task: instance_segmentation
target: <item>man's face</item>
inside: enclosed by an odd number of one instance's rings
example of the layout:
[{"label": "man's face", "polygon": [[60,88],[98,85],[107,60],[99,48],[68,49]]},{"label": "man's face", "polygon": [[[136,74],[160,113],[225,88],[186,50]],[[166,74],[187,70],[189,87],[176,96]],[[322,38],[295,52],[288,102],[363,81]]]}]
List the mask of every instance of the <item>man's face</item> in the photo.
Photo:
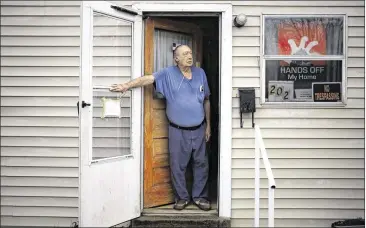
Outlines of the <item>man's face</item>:
[{"label": "man's face", "polygon": [[178,65],[183,66],[192,66],[193,64],[192,50],[187,46],[183,45],[184,46],[180,46],[176,51],[176,60],[178,64]]}]

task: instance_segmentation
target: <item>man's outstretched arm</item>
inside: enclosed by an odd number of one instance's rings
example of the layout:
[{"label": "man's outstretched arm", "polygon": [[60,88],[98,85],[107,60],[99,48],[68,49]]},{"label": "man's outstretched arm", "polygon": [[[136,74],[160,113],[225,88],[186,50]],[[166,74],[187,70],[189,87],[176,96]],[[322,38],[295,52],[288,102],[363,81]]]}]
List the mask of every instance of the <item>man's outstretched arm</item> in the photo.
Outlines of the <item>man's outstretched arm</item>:
[{"label": "man's outstretched arm", "polygon": [[128,82],[121,84],[113,84],[110,89],[110,91],[117,92],[124,92],[130,89],[138,87],[141,87],[154,83],[155,79],[153,75],[146,75],[132,80]]}]

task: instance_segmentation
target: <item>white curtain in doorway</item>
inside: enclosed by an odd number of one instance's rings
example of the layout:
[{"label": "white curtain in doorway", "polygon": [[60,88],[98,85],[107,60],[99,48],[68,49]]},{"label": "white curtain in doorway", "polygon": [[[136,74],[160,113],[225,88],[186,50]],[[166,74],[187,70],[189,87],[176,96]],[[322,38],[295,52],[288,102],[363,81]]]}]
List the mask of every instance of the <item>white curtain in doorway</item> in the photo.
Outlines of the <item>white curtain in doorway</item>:
[{"label": "white curtain in doorway", "polygon": [[179,44],[183,44],[187,45],[192,48],[192,36],[182,33],[168,31],[157,29],[155,29],[154,34],[154,70],[155,72],[161,69],[166,67],[175,65],[174,61],[173,60],[173,43]]}]

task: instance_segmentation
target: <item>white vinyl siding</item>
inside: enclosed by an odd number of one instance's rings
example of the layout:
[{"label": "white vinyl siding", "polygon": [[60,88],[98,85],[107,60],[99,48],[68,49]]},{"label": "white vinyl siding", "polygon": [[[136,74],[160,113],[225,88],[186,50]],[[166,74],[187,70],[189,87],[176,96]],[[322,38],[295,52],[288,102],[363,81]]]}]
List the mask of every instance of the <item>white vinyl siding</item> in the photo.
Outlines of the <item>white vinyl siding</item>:
[{"label": "white vinyl siding", "polygon": [[[254,210],[254,133],[251,127],[251,115],[244,115],[244,128],[241,130],[236,87],[256,87],[256,103],[259,104],[261,27],[260,14],[298,14],[347,13],[347,106],[331,108],[296,108],[290,109],[258,108],[255,114],[255,123],[261,127],[265,145],[273,168],[277,186],[275,193],[275,227],[330,227],[331,223],[342,218],[352,218],[363,216],[364,206],[364,48],[364,1],[271,1],[259,0],[255,1],[233,1],[233,16],[244,12],[248,17],[247,24],[241,28],[233,28],[233,76],[232,203],[232,227],[253,226]],[[25,226],[69,226],[78,219],[78,146],[78,120],[76,106],[79,94],[80,38],[80,1],[1,1],[1,192],[1,224]],[[265,171],[261,171],[261,226],[266,226],[267,192]],[[95,74],[113,76],[112,68],[97,67]],[[116,70],[122,75],[125,68]],[[101,40],[100,45],[108,45]],[[124,5],[132,2],[123,1]]]},{"label": "white vinyl siding", "polygon": [[[275,202],[275,227],[330,227],[332,222],[345,218],[364,217],[364,74],[364,1],[295,1],[233,1],[233,16],[242,13],[248,17],[246,25],[241,28],[233,27],[233,90],[232,189],[232,227],[254,226],[254,131],[251,127],[251,114],[243,114],[244,128],[240,128],[239,100],[236,88],[243,87],[254,87],[256,91],[257,110],[255,114],[255,124],[260,126],[271,165],[276,179]],[[348,103],[346,107],[312,108],[279,108],[259,107],[260,90],[261,14],[323,14],[347,14],[347,93]],[[260,226],[267,226],[267,180],[263,165],[261,165],[261,201]]]},{"label": "white vinyl siding", "polygon": [[1,1],[1,157],[1,225],[6,226],[10,225],[21,226],[64,226],[69,227],[78,220],[78,187],[79,183],[78,154],[79,141],[78,136],[78,121],[76,105],[79,93],[80,18],[80,1]]}]

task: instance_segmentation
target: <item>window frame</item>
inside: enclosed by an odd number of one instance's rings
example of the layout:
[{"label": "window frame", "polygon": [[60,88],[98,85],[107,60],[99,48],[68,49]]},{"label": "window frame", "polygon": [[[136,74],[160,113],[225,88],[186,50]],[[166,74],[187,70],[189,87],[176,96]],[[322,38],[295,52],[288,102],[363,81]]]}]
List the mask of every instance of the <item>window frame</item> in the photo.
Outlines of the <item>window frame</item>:
[{"label": "window frame", "polygon": [[[347,102],[347,60],[348,56],[347,49],[348,45],[347,26],[347,14],[284,14],[261,14],[261,18],[260,51],[260,56],[259,60],[260,64],[260,71],[261,75],[260,80],[260,96],[260,105],[265,106],[276,106],[283,107],[281,106],[302,107],[313,107],[346,106]],[[341,101],[337,102],[323,102],[305,101],[283,102],[272,102],[266,101],[265,95],[266,89],[266,60],[284,60],[286,59],[297,60],[338,60],[342,61],[342,84],[341,82],[342,90]],[[265,37],[266,33],[265,28],[265,22],[267,18],[310,18],[313,17],[322,17],[320,18],[334,17],[343,18],[343,55],[338,55],[316,56],[301,56],[297,57],[293,56],[269,55],[265,55]]]}]

